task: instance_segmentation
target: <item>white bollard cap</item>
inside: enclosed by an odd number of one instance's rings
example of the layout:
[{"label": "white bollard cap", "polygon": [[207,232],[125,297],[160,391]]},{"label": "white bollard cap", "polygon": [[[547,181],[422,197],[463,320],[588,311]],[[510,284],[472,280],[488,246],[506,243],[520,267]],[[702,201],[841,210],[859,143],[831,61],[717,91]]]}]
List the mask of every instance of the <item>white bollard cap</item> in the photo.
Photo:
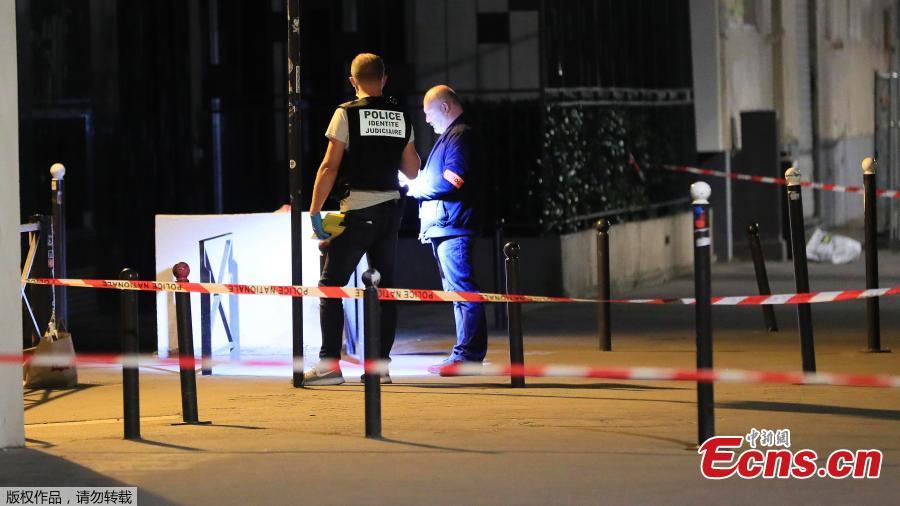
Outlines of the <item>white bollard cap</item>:
[{"label": "white bollard cap", "polygon": [[799,170],[795,167],[790,167],[785,173],[785,177],[788,186],[793,186],[800,185],[801,181],[801,174]]},{"label": "white bollard cap", "polygon": [[709,184],[701,181],[693,183],[690,188],[691,195],[694,204],[699,204],[708,203],[708,199],[711,194],[711,188]]},{"label": "white bollard cap", "polygon": [[55,163],[50,167],[50,172],[53,179],[60,180],[64,178],[66,170],[64,165],[60,163]]},{"label": "white bollard cap", "polygon": [[862,160],[861,165],[862,170],[864,174],[875,174],[877,166],[875,160],[871,157],[867,157]]}]

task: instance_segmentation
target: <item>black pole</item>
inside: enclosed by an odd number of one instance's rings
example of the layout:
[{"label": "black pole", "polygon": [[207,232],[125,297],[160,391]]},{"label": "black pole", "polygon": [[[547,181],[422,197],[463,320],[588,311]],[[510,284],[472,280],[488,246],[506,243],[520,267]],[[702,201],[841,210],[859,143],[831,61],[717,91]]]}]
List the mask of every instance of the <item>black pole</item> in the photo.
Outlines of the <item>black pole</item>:
[{"label": "black pole", "polygon": [[[708,183],[698,182],[691,185],[691,190],[694,225],[694,261],[696,348],[696,362],[698,370],[711,370],[713,366],[713,353],[711,307],[711,245],[709,211],[710,205],[708,201],[711,191]],[[708,382],[697,382],[698,435],[698,446],[715,434],[714,421],[714,397],[713,384]]]},{"label": "black pole", "polygon": [[[513,368],[524,366],[524,351],[522,327],[521,304],[506,302],[510,356],[510,363]],[[518,242],[508,242],[503,249],[506,258],[505,262],[506,282],[506,295],[519,294],[519,255],[521,248]],[[511,375],[511,387],[516,388],[525,387],[525,379],[522,375]]]},{"label": "black pole", "polygon": [[[862,162],[864,189],[865,238],[866,289],[875,289],[879,288],[877,238],[877,213],[876,190],[876,176],[877,164],[874,159],[867,157]],[[880,324],[880,306],[879,297],[866,298],[866,320],[868,352],[882,352],[889,351],[881,347]]]},{"label": "black pole", "polygon": [[[293,285],[302,285],[302,218],[302,181],[300,168],[302,149],[300,101],[300,35],[299,0],[286,0],[287,22],[288,78],[287,89],[288,101],[287,108],[288,112],[287,125],[290,197],[291,213],[291,247],[292,259],[291,268]],[[293,387],[298,388],[303,386],[303,350],[304,346],[303,329],[303,299],[295,296],[292,300],[292,354],[294,367],[293,376]]]},{"label": "black pole", "polygon": [[[790,233],[790,219],[789,215],[787,193],[782,193],[780,199],[781,237],[786,246],[787,258],[792,259],[793,255]],[[789,169],[794,166],[794,162],[791,157],[790,153],[782,151],[780,161],[779,174],[782,174]]]},{"label": "black pole", "polygon": [[380,303],[378,295],[378,285],[380,281],[380,275],[377,270],[369,269],[363,273],[362,277],[365,288],[363,301],[364,307],[364,347],[365,371],[363,376],[365,393],[365,437],[377,439],[382,437],[381,410],[381,393],[380,372],[374,372],[370,369],[381,359],[380,352]]},{"label": "black pole", "polygon": [[[51,200],[54,252],[54,276],[58,278],[67,278],[66,199],[64,178],[66,170],[62,164],[55,163],[50,167],[51,177]],[[57,331],[68,332],[67,290],[66,286],[57,286],[53,289],[56,291],[55,311]]]},{"label": "black pole", "polygon": [[[129,440],[140,439],[139,370],[137,364],[129,361],[138,356],[139,350],[138,291],[122,290],[120,296],[121,349],[126,362],[122,366],[123,382],[123,402],[124,438]],[[121,271],[119,280],[133,281],[139,278],[137,273],[131,269],[126,268]]]},{"label": "black pole", "polygon": [[609,301],[611,297],[611,288],[609,244],[609,238],[608,231],[611,224],[605,219],[599,219],[595,226],[597,233],[597,275],[598,297],[600,301],[597,308],[599,343],[600,351],[611,351],[611,305]]},{"label": "black pole", "polygon": [[[788,182],[787,187],[788,205],[790,221],[791,242],[792,246],[796,289],[798,293],[809,293],[809,285],[807,259],[805,245],[806,241],[801,190],[801,175],[798,169],[792,167],[785,172],[785,178]],[[805,372],[815,372],[816,368],[812,321],[810,304],[797,304],[797,310],[801,344],[802,367]]]},{"label": "black pole", "polygon": [[[495,284],[495,291],[500,292],[505,285],[504,270],[501,266],[503,262],[504,228],[505,220],[501,218],[495,222],[494,231],[494,262]],[[506,313],[503,307],[498,304],[494,304],[494,325],[495,329],[500,330],[506,327]]]},{"label": "black pole", "polygon": [[[213,315],[211,314],[212,302],[212,295],[207,293],[199,294],[200,302],[201,338],[200,342],[201,346],[201,375],[205,376],[212,375],[212,368],[211,364],[212,354],[212,331]],[[199,249],[199,257],[201,261],[200,270],[200,283],[207,283],[212,281],[211,270],[207,262],[206,252],[204,244],[201,242]],[[219,280],[220,283],[225,280]]]},{"label": "black pole", "polygon": [[[748,237],[759,293],[761,295],[771,295],[764,255],[762,249],[759,236],[759,223],[752,223],[747,227]],[[773,332],[777,332],[778,329],[773,307],[770,305],[762,305],[764,320],[767,331]]]},{"label": "black pole", "polygon": [[[183,419],[185,424],[194,424],[199,422],[198,416],[196,378],[195,368],[192,364],[194,357],[190,293],[186,292],[176,292],[175,296],[178,340],[180,377]],[[190,271],[188,264],[181,262],[172,267],[177,282],[187,282]]]}]

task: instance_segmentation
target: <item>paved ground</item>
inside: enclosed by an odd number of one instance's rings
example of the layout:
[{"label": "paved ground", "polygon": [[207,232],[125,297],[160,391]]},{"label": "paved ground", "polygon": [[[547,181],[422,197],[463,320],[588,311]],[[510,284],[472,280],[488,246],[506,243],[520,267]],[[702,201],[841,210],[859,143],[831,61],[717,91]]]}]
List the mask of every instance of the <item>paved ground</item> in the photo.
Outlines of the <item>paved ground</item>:
[{"label": "paved ground", "polygon": [[[316,504],[759,504],[895,504],[900,488],[900,390],[839,387],[716,385],[716,433],[742,436],[752,428],[791,429],[793,449],[812,448],[823,454],[835,449],[878,448],[885,453],[880,480],[703,480],[698,473],[699,457],[690,447],[696,442],[695,388],[691,383],[530,379],[528,389],[512,390],[504,378],[466,378],[404,377],[384,389],[384,440],[363,439],[363,398],[360,384],[294,390],[284,378],[211,377],[199,378],[200,416],[213,422],[211,426],[176,426],[180,414],[177,375],[163,369],[142,370],[142,442],[121,440],[121,385],[115,369],[80,369],[81,387],[67,391],[29,391],[26,395],[27,448],[0,452],[0,486],[40,486],[128,485],[139,487],[141,504],[286,504],[310,501]],[[693,308],[687,307],[615,306],[614,351],[597,352],[593,307],[581,305],[535,305],[525,309],[527,362],[690,367],[694,364]],[[882,300],[883,342],[898,353],[865,354],[864,302],[852,302],[813,306],[819,371],[900,374],[900,298]],[[794,310],[785,306],[777,310],[780,333],[764,333],[759,308],[714,308],[715,364],[720,367],[790,371],[799,369],[800,360]],[[451,315],[447,306],[409,306],[402,308],[402,335],[395,352],[423,354],[448,350]],[[862,263],[845,266],[811,266],[813,290],[854,288],[862,286]],[[752,294],[752,267],[741,263],[715,267],[714,295]],[[690,296],[692,280],[683,279],[620,296]],[[900,256],[882,255],[882,286],[900,285]],[[789,264],[770,265],[775,292],[793,291]],[[508,360],[503,331],[493,333],[489,360],[498,363]]]}]

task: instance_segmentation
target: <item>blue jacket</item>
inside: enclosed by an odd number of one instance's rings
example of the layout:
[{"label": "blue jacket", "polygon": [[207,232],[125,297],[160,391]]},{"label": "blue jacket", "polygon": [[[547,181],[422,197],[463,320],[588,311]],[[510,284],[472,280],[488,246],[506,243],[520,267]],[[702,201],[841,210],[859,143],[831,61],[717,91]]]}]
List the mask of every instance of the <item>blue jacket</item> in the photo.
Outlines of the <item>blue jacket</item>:
[{"label": "blue jacket", "polygon": [[481,234],[482,206],[484,185],[483,171],[478,162],[478,151],[477,138],[464,115],[460,115],[436,141],[427,159],[425,166],[410,189],[409,196],[419,200],[420,240],[425,243],[430,242],[430,238]]}]

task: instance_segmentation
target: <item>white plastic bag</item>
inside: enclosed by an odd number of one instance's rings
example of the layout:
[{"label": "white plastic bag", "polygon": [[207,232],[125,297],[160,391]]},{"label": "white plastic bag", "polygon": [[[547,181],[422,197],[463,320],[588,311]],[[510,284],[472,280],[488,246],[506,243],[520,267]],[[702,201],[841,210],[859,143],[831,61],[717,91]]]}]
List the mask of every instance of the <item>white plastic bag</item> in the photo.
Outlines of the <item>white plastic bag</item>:
[{"label": "white plastic bag", "polygon": [[829,262],[833,264],[841,264],[848,263],[858,258],[861,253],[862,249],[861,243],[851,238],[830,233],[820,228],[816,228],[806,245],[807,258],[812,261],[823,262]]}]

